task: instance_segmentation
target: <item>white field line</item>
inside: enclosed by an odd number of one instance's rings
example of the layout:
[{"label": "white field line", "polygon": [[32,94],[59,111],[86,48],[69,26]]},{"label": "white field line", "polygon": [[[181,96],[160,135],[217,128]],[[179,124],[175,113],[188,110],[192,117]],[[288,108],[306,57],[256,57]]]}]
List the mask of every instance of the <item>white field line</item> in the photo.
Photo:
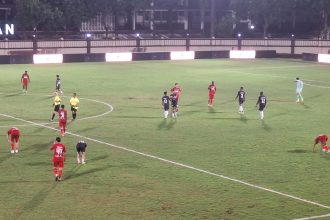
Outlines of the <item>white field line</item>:
[{"label": "white field line", "polygon": [[[78,99],[86,100],[102,104],[106,105],[109,109],[109,110],[103,113],[97,115],[81,118],[77,119],[77,121],[90,119],[95,118],[97,118],[108,114],[112,112],[113,110],[113,106],[105,102],[92,99],[84,98],[80,98]],[[1,125],[0,127],[21,127],[32,126],[34,125],[28,124],[22,124],[20,125]],[[43,96],[47,97],[47,96],[51,97],[53,96],[41,94],[29,94],[27,95]],[[51,124],[55,124],[58,122],[48,122],[46,123],[39,123],[37,124],[47,125]],[[67,97],[68,99],[68,96],[61,96],[63,97]],[[4,94],[5,93],[0,93],[0,94]]]},{"label": "white field line", "polygon": [[[317,206],[328,209],[330,209],[330,206],[321,204],[320,203],[305,199],[278,191],[267,188],[253,184],[240,180],[229,177],[202,169],[198,168],[178,162],[177,162],[156,156],[150,154],[137,151],[129,148],[123,147],[102,141],[91,138],[70,132],[67,132],[67,134],[77,137],[92,141],[97,143],[105,145],[133,153],[146,157],[161,161],[167,163],[199,172],[218,177],[248,186],[254,188],[282,196],[305,203]],[[0,117],[1,116],[21,121],[36,125],[42,127],[57,131],[59,131],[58,129],[41,124],[26,120],[5,114],[0,113]]]},{"label": "white field line", "polygon": [[307,217],[295,219],[293,220],[305,220],[318,219],[328,217],[330,217],[330,213],[328,214],[316,216]]}]

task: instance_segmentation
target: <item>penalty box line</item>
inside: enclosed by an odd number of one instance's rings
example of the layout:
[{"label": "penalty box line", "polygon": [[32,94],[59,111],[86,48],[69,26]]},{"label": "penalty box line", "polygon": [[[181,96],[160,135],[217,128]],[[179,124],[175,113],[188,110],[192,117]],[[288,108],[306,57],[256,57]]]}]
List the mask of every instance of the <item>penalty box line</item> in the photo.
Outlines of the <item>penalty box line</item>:
[{"label": "penalty box line", "polygon": [[[240,180],[229,177],[202,169],[198,168],[178,162],[177,162],[156,156],[150,154],[137,151],[129,148],[123,147],[102,141],[91,138],[70,132],[67,132],[67,134],[88,140],[122,150],[140,155],[146,157],[161,161],[170,164],[176,165],[176,166],[185,168],[209,175],[218,177],[247,186],[268,192],[286,197],[291,199],[310,204],[324,208],[330,209],[330,206],[324,205],[320,203],[305,199],[278,191],[267,188],[253,184]],[[31,121],[0,113],[1,116],[17,120],[36,125],[41,127],[46,128],[57,131],[60,131],[58,129]]]}]

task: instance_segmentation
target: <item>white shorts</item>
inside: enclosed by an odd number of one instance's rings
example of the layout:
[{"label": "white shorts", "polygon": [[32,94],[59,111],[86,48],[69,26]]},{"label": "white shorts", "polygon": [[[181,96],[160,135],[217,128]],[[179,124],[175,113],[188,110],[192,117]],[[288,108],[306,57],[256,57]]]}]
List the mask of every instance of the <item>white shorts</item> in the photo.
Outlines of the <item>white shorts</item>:
[{"label": "white shorts", "polygon": [[297,89],[296,92],[297,93],[299,94],[302,93],[302,89]]}]

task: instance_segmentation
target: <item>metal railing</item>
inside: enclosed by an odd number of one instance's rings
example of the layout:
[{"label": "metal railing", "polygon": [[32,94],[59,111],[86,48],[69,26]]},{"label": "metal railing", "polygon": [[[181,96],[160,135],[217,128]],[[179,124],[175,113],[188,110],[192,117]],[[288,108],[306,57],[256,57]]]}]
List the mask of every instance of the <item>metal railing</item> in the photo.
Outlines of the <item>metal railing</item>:
[{"label": "metal railing", "polygon": [[143,48],[145,52],[156,50],[156,49],[165,51],[178,50],[212,50],[245,49],[253,49],[255,48],[264,50],[278,48],[284,48],[288,53],[295,54],[298,50],[300,54],[306,48],[313,48],[313,50],[323,51],[329,54],[330,50],[330,40],[302,40],[293,38],[289,39],[220,39],[216,38],[198,39],[183,38],[177,39],[142,39],[138,38],[134,39],[121,40],[117,39],[101,40],[85,39],[87,40],[42,40],[34,39],[30,41],[13,41],[15,40],[0,41],[0,54],[2,55],[13,54],[14,52],[19,53],[19,51],[29,51],[32,53],[40,53],[44,51],[54,50],[57,53],[96,53],[100,51],[111,51],[115,49],[122,51],[143,51],[136,49]]}]

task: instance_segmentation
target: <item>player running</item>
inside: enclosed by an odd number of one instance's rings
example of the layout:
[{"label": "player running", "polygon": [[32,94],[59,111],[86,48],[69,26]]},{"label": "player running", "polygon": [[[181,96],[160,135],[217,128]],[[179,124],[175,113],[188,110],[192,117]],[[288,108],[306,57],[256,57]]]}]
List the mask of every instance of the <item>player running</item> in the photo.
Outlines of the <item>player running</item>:
[{"label": "player running", "polygon": [[169,109],[170,102],[170,98],[171,97],[167,96],[167,92],[165,90],[164,95],[162,98],[162,105],[164,110],[163,114],[165,119],[168,117]]},{"label": "player running", "polygon": [[80,164],[84,164],[86,163],[85,159],[86,161],[86,153],[87,143],[84,141],[79,141],[76,146],[77,154],[77,163]]},{"label": "player running", "polygon": [[52,118],[51,117],[50,121],[53,121],[55,116],[55,114],[57,114],[60,109],[61,101],[61,100],[57,92],[54,92],[54,100],[53,104],[54,108],[54,113],[53,111]]},{"label": "player running", "polygon": [[245,101],[245,94],[246,94],[243,87],[240,87],[240,89],[237,94],[235,98],[235,101],[238,97],[239,106],[239,109],[238,110],[239,114],[244,114],[244,110],[243,105]]},{"label": "player running", "polygon": [[26,71],[22,74],[21,78],[21,82],[23,85],[23,93],[27,94],[27,92],[28,84],[30,83],[30,79],[29,75],[27,71]]},{"label": "player running", "polygon": [[329,152],[329,147],[327,146],[328,136],[325,134],[321,134],[314,138],[313,152],[315,152],[315,149],[316,145],[320,143],[322,151],[325,152]]},{"label": "player running", "polygon": [[64,105],[61,105],[61,109],[58,111],[59,117],[59,124],[60,132],[62,137],[64,136],[66,132],[67,116],[67,110],[66,110]]},{"label": "player running", "polygon": [[77,111],[79,107],[78,108],[79,103],[79,99],[77,97],[76,93],[73,93],[73,97],[71,97],[70,101],[72,116],[72,120],[74,121],[76,119]]},{"label": "player running", "polygon": [[174,93],[170,95],[171,105],[172,103],[172,108],[171,110],[172,118],[177,118],[178,107],[177,100],[177,95]]},{"label": "player running", "polygon": [[61,143],[61,138],[57,136],[56,140],[53,145],[50,149],[51,150],[54,152],[53,157],[53,164],[54,168],[53,170],[55,177],[55,181],[61,181],[62,179],[63,169],[64,165],[66,148],[64,144]]},{"label": "player running", "polygon": [[170,91],[173,93],[171,94],[175,94],[177,98],[177,103],[178,105],[179,98],[182,90],[181,89],[180,85],[177,83],[176,82],[174,86]]},{"label": "player running", "polygon": [[11,151],[9,152],[13,153],[11,154],[18,153],[19,148],[19,144],[20,132],[18,128],[14,127],[10,128],[7,132],[7,137],[9,144],[10,142],[10,147]]},{"label": "player running", "polygon": [[263,93],[261,90],[260,95],[258,98],[258,102],[257,100],[256,106],[256,108],[259,103],[259,109],[260,119],[263,120],[264,118],[264,111],[263,111],[266,106],[267,102],[266,95],[265,97]]},{"label": "player running", "polygon": [[297,98],[296,102],[303,102],[302,92],[304,83],[303,82],[298,76],[296,79],[296,92]]},{"label": "player running", "polygon": [[63,92],[61,89],[61,80],[59,76],[60,75],[56,75],[55,90],[57,92],[61,94],[62,96]]},{"label": "player running", "polygon": [[208,106],[211,107],[213,106],[214,102],[214,98],[216,91],[216,87],[214,83],[214,81],[212,81],[210,85],[208,87],[209,95],[208,102]]}]

